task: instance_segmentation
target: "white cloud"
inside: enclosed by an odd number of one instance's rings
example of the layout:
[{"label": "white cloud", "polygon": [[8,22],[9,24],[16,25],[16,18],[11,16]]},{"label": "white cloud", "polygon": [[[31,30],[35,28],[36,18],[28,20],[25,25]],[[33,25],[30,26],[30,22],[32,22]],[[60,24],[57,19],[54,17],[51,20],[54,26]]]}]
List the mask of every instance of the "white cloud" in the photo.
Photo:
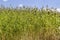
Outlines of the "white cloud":
[{"label": "white cloud", "polygon": [[60,12],[60,8],[57,8],[57,11]]},{"label": "white cloud", "polygon": [[23,4],[19,4],[18,7],[23,7]]},{"label": "white cloud", "polygon": [[2,1],[7,2],[9,0],[4,0]]},{"label": "white cloud", "polygon": [[[57,12],[60,12],[60,8],[58,8],[56,10],[55,9],[49,9],[53,11],[57,11]],[[43,9],[46,10],[46,8]],[[49,10],[48,10],[49,11]]]}]

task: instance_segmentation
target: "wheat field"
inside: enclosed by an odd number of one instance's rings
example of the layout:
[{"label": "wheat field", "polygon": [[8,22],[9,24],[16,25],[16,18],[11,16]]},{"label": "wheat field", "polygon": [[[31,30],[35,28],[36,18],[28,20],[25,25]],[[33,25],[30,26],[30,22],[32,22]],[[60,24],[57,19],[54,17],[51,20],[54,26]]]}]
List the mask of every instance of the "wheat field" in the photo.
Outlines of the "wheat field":
[{"label": "wheat field", "polygon": [[33,9],[29,8],[21,8],[19,9],[15,8],[17,9],[9,8],[0,8],[0,40],[60,40],[60,13],[55,11],[51,11],[50,9],[50,11],[41,9],[40,11],[38,8],[31,8]]}]

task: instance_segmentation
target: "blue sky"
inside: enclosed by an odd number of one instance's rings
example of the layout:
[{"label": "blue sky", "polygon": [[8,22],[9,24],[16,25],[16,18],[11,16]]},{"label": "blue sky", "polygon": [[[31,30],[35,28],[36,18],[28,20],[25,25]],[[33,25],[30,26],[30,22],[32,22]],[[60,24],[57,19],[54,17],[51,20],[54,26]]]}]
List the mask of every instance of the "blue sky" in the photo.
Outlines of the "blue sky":
[{"label": "blue sky", "polygon": [[60,0],[0,0],[0,6],[1,4],[7,7],[11,5],[10,4],[14,7],[19,6],[24,6],[22,5],[27,6],[35,7],[33,6],[35,6],[39,8],[43,7],[42,6],[46,7],[47,4],[49,7],[60,8]]}]

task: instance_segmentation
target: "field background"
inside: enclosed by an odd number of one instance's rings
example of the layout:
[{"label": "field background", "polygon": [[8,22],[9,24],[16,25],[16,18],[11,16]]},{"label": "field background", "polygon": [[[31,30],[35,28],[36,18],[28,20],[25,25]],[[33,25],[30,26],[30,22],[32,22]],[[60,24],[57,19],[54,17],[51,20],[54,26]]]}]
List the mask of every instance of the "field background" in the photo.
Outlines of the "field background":
[{"label": "field background", "polygon": [[[45,10],[41,9],[41,10],[37,8],[19,8],[21,9],[15,8],[16,9],[10,8],[0,8],[0,40],[60,40],[60,13],[56,11],[54,11],[47,9]],[[49,11],[48,12],[48,10],[49,10]]]}]

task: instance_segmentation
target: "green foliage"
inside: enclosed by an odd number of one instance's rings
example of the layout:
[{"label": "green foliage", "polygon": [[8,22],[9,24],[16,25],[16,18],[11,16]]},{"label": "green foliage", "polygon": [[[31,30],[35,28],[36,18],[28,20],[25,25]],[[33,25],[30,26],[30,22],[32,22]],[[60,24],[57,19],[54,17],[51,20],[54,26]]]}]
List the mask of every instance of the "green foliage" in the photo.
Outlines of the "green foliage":
[{"label": "green foliage", "polygon": [[60,38],[59,39],[60,35],[60,27],[59,29],[60,25],[60,13],[56,12],[47,11],[43,10],[40,10],[36,8],[31,9],[29,8],[24,9],[26,8],[21,9],[17,9],[16,7],[16,9],[4,8],[5,9],[0,9],[0,40],[59,40]]}]

